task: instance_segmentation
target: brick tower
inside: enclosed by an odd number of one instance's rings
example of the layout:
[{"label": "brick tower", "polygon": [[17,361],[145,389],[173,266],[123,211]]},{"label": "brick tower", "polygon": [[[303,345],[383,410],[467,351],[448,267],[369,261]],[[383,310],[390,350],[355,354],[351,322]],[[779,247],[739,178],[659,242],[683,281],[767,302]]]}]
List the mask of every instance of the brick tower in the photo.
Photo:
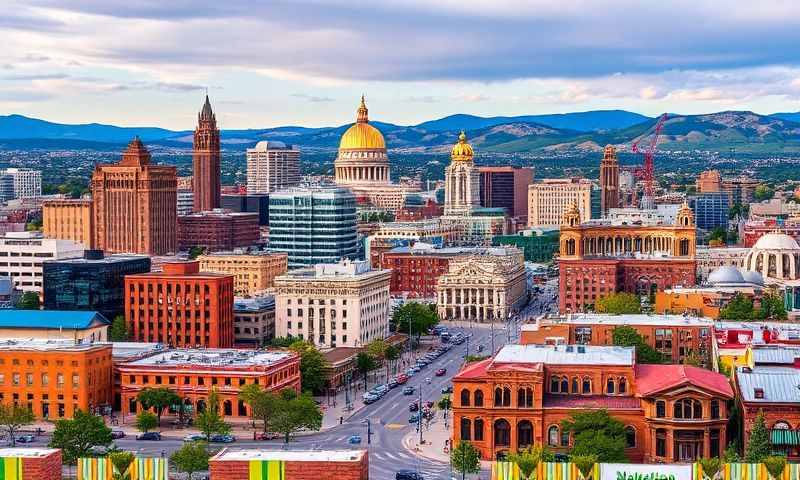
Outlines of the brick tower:
[{"label": "brick tower", "polygon": [[619,165],[615,148],[611,145],[607,145],[604,150],[604,154],[600,167],[601,207],[601,213],[604,217],[610,208],[618,208],[620,204],[619,177]]},{"label": "brick tower", "polygon": [[215,115],[212,110],[207,94],[205,102],[198,116],[198,125],[194,132],[193,155],[193,208],[195,212],[207,211],[220,207],[220,133],[217,127]]}]

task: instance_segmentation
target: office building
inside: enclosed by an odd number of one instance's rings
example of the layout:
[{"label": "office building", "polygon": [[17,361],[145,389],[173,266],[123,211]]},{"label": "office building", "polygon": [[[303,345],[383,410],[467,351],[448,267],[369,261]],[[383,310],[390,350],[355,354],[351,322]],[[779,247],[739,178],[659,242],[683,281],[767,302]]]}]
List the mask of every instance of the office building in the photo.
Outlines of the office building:
[{"label": "office building", "polygon": [[259,141],[254,148],[248,148],[246,153],[247,165],[247,195],[258,194],[265,194],[295,186],[300,182],[300,151],[297,146],[287,145],[278,141]]},{"label": "office building", "polygon": [[252,418],[250,408],[238,396],[240,391],[245,385],[256,384],[270,392],[278,392],[284,389],[291,389],[300,392],[300,360],[298,354],[288,351],[260,351],[213,348],[191,349],[180,348],[168,350],[118,364],[117,368],[121,377],[121,412],[124,422],[132,423],[136,414],[142,410],[136,398],[142,389],[162,386],[174,391],[181,397],[188,411],[196,414],[205,411],[209,394],[215,390],[219,398],[219,412],[228,419],[248,421]]},{"label": "office building", "polygon": [[519,219],[522,224],[527,224],[528,206],[528,198],[527,191],[528,187],[533,181],[533,169],[524,167],[502,166],[482,166],[478,168],[480,176],[480,202],[483,207],[496,208],[503,208],[508,216]]},{"label": "office building", "polygon": [[192,190],[178,189],[176,193],[177,203],[177,216],[189,215],[193,213],[194,197],[194,193]]},{"label": "office building", "polygon": [[704,193],[697,196],[693,202],[693,209],[697,228],[705,230],[712,230],[718,227],[727,230],[728,226],[729,212],[729,200],[728,195],[723,192],[715,193]]},{"label": "office building", "polygon": [[236,296],[255,296],[263,293],[273,286],[274,278],[285,273],[288,267],[288,257],[286,253],[279,252],[269,253],[265,252],[247,253],[222,252],[203,255],[196,258],[200,263],[200,271],[234,275],[234,291]]},{"label": "office building", "polygon": [[259,348],[268,344],[270,340],[275,339],[275,300],[273,295],[267,295],[256,297],[246,298],[236,297],[234,304],[234,338],[236,346],[245,346],[253,348]]},{"label": "office building", "polygon": [[362,347],[377,339],[388,337],[390,270],[372,270],[368,262],[345,260],[335,264],[318,264],[311,268],[293,270],[275,279],[276,319],[276,337],[290,336],[307,340],[320,348],[339,347]]},{"label": "office building", "polygon": [[739,177],[728,178],[722,180],[721,190],[728,194],[729,205],[734,205],[738,203],[744,205],[751,203],[754,199],[753,195],[756,187],[762,183],[761,181],[743,176],[737,176]]},{"label": "office building", "polygon": [[289,268],[295,268],[323,263],[335,263],[344,258],[355,258],[357,253],[357,219],[355,198],[351,192],[343,188],[329,187],[295,188],[271,194],[269,214],[270,220],[269,250],[277,252],[287,252]]},{"label": "office building", "polygon": [[0,171],[0,176],[11,176],[13,179],[13,198],[34,198],[42,196],[42,176],[41,171],[25,168],[7,168]]},{"label": "office building", "polygon": [[390,294],[395,297],[426,299],[434,299],[436,295],[436,287],[438,278],[449,271],[449,263],[451,259],[460,255],[464,255],[473,250],[467,247],[457,247],[443,248],[420,242],[410,246],[397,247],[383,252],[381,256],[380,267],[391,270]]},{"label": "office building", "polygon": [[40,232],[8,232],[4,237],[0,238],[0,275],[11,279],[14,283],[14,287],[24,292],[34,292],[41,295],[43,287],[43,265],[46,260],[53,260],[82,257],[84,250],[84,245],[73,241],[44,238]]},{"label": "office building", "polygon": [[198,115],[198,124],[194,131],[193,142],[193,210],[197,212],[209,211],[220,207],[220,196],[221,192],[220,181],[221,174],[220,165],[221,160],[220,147],[220,132],[217,126],[215,115],[212,110],[208,96],[206,95],[204,104]]},{"label": "office building", "polygon": [[77,410],[89,411],[93,408],[110,405],[112,398],[112,349],[110,343],[86,343],[76,344],[71,340],[5,340],[0,343],[0,401],[6,404],[14,403],[30,409],[37,418],[54,420],[72,417]]},{"label": "office building", "polygon": [[264,226],[269,225],[269,196],[265,194],[223,194],[221,202],[223,209],[235,212],[248,213],[258,213],[259,225]]},{"label": "office building", "polygon": [[163,271],[130,275],[125,276],[125,315],[130,337],[133,341],[162,343],[170,346],[220,348],[230,347],[234,344],[233,331],[233,275],[200,272],[198,261],[163,264]]},{"label": "office building", "polygon": [[620,193],[619,164],[614,146],[606,145],[600,167],[600,217],[604,216],[609,209],[620,207]]},{"label": "office building", "polygon": [[499,235],[492,238],[492,246],[514,246],[523,251],[525,262],[547,263],[552,262],[559,249],[559,230],[554,228],[546,229],[531,229],[523,230],[513,235]]},{"label": "office building", "polygon": [[42,203],[43,233],[46,238],[69,240],[83,244],[86,249],[93,248],[94,234],[94,228],[93,203],[91,199],[62,199],[60,200],[47,200]]},{"label": "office building", "polygon": [[92,177],[91,186],[94,208],[95,247],[110,253],[141,253],[151,255],[162,255],[175,253],[177,249],[177,218],[176,169],[172,166],[150,165],[151,156],[137,136],[122,154],[122,160],[116,164],[101,164],[96,166]]},{"label": "office building", "polygon": [[254,246],[260,242],[260,233],[257,213],[241,213],[225,211],[221,209],[216,209],[211,211],[198,212],[188,215],[178,217],[178,246],[180,251],[186,251],[193,247],[202,247],[209,251],[223,251]]},{"label": "office building", "polygon": [[592,182],[586,179],[576,178],[566,179],[543,179],[530,185],[528,189],[528,205],[529,209],[528,218],[528,226],[534,228],[559,227],[564,213],[571,204],[577,204],[581,222],[588,221],[591,217],[592,208],[591,203]]},{"label": "office building", "polygon": [[9,174],[4,174],[0,170],[0,202],[6,202],[11,200],[15,198],[14,183],[14,176]]},{"label": "office building", "polygon": [[718,193],[722,191],[722,178],[718,170],[708,170],[700,173],[696,180],[696,191],[701,194],[708,193]]},{"label": "office building", "polygon": [[75,258],[45,261],[43,265],[43,277],[44,281],[43,298],[44,308],[50,310],[78,310],[97,311],[110,320],[124,313],[124,279],[126,275],[150,272],[151,262],[150,257],[139,255],[116,255],[104,256],[102,250],[86,250],[82,258]]}]

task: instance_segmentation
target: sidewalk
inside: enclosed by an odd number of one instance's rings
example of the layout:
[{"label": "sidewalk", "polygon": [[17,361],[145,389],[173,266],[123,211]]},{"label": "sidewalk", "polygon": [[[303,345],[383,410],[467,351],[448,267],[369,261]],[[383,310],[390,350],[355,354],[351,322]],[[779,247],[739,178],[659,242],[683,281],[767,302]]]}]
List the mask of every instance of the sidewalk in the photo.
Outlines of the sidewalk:
[{"label": "sidewalk", "polygon": [[[451,412],[448,412],[447,428],[446,426],[441,411],[437,411],[435,418],[431,422],[427,430],[423,422],[423,444],[419,444],[419,433],[412,427],[409,433],[402,439],[403,446],[412,453],[431,460],[443,463],[450,463],[450,458],[449,454],[450,448],[449,441],[452,428],[451,417]],[[490,471],[493,462],[481,460],[481,467],[482,472]]]}]

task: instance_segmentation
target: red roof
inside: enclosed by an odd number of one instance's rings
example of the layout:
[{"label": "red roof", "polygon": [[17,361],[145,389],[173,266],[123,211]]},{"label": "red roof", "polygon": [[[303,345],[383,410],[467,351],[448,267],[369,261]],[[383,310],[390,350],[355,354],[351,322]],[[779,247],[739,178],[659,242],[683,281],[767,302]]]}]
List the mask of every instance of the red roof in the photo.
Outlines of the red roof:
[{"label": "red roof", "polygon": [[480,378],[485,376],[487,368],[492,362],[491,358],[486,359],[470,363],[464,366],[464,368],[455,375],[453,379],[454,381],[459,380]]},{"label": "red roof", "polygon": [[638,396],[646,396],[684,385],[691,385],[706,390],[718,393],[729,398],[733,398],[733,391],[726,376],[703,368],[683,365],[661,365],[639,364],[636,368],[636,390]]},{"label": "red roof", "polygon": [[611,410],[618,409],[637,409],[641,408],[640,399],[632,396],[615,396],[593,395],[563,395],[547,394],[544,398],[543,406],[547,408],[602,408]]}]

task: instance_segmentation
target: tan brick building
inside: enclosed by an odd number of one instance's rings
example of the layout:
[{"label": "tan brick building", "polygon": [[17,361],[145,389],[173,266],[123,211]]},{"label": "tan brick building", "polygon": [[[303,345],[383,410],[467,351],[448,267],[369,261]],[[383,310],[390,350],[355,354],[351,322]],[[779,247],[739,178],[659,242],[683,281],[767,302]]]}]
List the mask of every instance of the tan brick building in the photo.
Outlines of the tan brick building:
[{"label": "tan brick building", "polygon": [[88,249],[94,248],[94,229],[93,204],[91,199],[62,199],[44,201],[42,205],[43,215],[43,233],[46,238],[69,240],[81,243]]},{"label": "tan brick building", "polygon": [[576,203],[580,212],[580,221],[584,222],[591,217],[591,198],[592,182],[586,179],[573,178],[569,179],[544,179],[528,186],[528,227],[535,227],[549,226],[556,227],[560,225],[564,212],[571,204]]},{"label": "tan brick building", "polygon": [[275,277],[287,272],[287,254],[283,252],[270,253],[239,254],[233,253],[218,253],[199,256],[197,259],[200,263],[200,270],[206,272],[222,273],[234,275],[234,291],[237,296],[254,296],[272,287]]}]

